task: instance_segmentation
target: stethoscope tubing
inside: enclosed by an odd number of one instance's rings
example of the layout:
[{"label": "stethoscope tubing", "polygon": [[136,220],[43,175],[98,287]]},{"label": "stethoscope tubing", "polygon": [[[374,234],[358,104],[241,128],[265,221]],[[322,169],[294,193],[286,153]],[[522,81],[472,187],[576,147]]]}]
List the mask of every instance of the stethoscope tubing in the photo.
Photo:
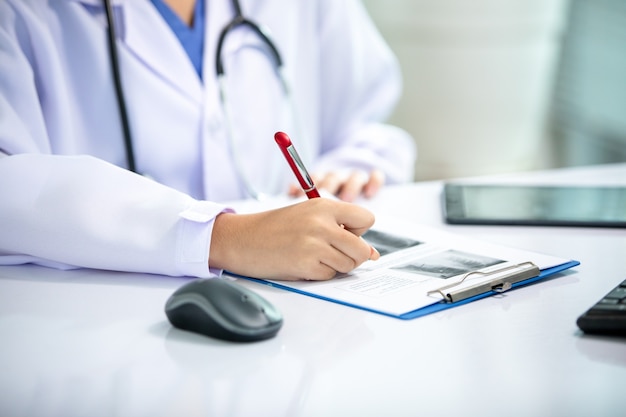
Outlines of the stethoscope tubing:
[{"label": "stethoscope tubing", "polygon": [[119,64],[118,53],[116,41],[116,31],[112,8],[110,0],[104,0],[105,11],[108,25],[107,36],[110,59],[118,110],[123,133],[124,143],[128,170],[136,173],[136,164],[132,136],[126,102],[123,89]]},{"label": "stethoscope tubing", "polygon": [[[262,39],[268,48],[276,66],[276,71],[286,96],[293,108],[289,87],[283,73],[283,60],[267,29],[243,16],[239,0],[231,0],[232,7],[235,15],[229,23],[221,30],[218,40],[215,58],[215,67],[221,103],[226,121],[226,127],[234,164],[240,178],[248,194],[257,200],[261,197],[251,184],[244,172],[242,161],[240,161],[236,149],[230,114],[228,110],[227,96],[225,86],[225,71],[222,56],[222,52],[226,39],[231,32],[242,26],[246,26]],[[126,155],[127,169],[133,172],[137,172],[137,167],[130,124],[124,92],[119,62],[116,40],[116,32],[115,21],[110,0],[103,0],[108,24],[107,36],[111,68],[114,84],[116,98],[120,117]]]}]

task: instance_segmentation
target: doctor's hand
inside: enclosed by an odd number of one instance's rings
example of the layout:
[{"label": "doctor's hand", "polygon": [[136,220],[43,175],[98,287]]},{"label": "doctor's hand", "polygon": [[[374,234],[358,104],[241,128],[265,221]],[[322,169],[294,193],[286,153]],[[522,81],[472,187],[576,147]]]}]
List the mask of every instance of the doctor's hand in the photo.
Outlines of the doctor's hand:
[{"label": "doctor's hand", "polygon": [[347,273],[369,259],[375,260],[380,257],[379,253],[360,237],[374,224],[374,215],[362,207],[348,203],[324,198],[316,198],[299,203],[274,210],[251,214],[222,213],[216,218],[212,234],[209,258],[209,267],[228,270],[233,273],[260,278],[288,280],[327,280],[332,278],[338,273]]},{"label": "doctor's hand", "polygon": [[[383,172],[379,170],[373,170],[368,174],[362,171],[355,171],[347,176],[338,174],[331,172],[321,176],[312,174],[312,178],[315,183],[318,190],[324,190],[336,196],[341,200],[351,202],[361,195],[367,198],[373,197],[385,183],[385,177]],[[294,197],[298,197],[304,194],[301,188],[298,184],[292,184],[288,190],[288,194]]]}]

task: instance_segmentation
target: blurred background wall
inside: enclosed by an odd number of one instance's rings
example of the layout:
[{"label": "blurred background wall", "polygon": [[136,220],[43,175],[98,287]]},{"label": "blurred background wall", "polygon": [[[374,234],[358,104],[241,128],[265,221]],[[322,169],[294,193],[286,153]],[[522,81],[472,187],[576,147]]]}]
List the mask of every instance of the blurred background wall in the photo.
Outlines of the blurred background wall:
[{"label": "blurred background wall", "polygon": [[626,161],[626,0],[364,0],[364,4],[400,61],[404,77],[404,95],[390,122],[407,129],[417,141],[419,154],[416,170],[416,180],[437,179],[577,165]]}]

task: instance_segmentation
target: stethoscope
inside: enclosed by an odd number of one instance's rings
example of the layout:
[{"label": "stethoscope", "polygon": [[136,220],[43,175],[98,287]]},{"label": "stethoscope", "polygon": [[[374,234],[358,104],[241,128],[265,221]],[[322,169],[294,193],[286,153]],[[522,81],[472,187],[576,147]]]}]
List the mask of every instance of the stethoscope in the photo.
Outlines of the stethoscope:
[{"label": "stethoscope", "polygon": [[[244,172],[243,166],[235,149],[234,136],[228,102],[228,96],[226,92],[225,80],[226,76],[222,56],[222,52],[227,36],[239,27],[246,26],[264,42],[268,48],[275,65],[277,75],[285,96],[292,108],[294,107],[289,86],[283,71],[283,62],[279,52],[269,33],[268,29],[243,16],[239,0],[230,0],[236,16],[221,30],[218,41],[215,59],[215,67],[219,91],[220,103],[225,114],[227,135],[230,143],[235,168],[248,194],[255,199],[262,199],[262,194],[253,187],[248,177]],[[128,113],[121,79],[116,38],[116,31],[112,8],[110,0],[104,0],[107,23],[107,34],[110,59],[116,97],[123,135],[127,166],[128,170],[137,173],[137,169]]]}]

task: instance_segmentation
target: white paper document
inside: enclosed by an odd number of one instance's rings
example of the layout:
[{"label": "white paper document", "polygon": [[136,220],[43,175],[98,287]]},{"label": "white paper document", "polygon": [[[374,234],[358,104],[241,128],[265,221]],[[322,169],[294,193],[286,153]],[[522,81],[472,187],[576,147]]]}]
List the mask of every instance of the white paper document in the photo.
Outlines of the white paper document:
[{"label": "white paper document", "polygon": [[442,295],[431,291],[457,283],[461,286],[467,286],[493,279],[494,275],[473,274],[464,278],[469,272],[492,272],[532,261],[540,270],[566,265],[563,269],[577,265],[577,262],[538,253],[483,242],[420,225],[378,218],[374,227],[362,237],[382,254],[379,260],[366,262],[349,274],[341,275],[329,281],[284,281],[258,280],[270,285],[345,304],[394,316],[401,316],[442,301]]}]

